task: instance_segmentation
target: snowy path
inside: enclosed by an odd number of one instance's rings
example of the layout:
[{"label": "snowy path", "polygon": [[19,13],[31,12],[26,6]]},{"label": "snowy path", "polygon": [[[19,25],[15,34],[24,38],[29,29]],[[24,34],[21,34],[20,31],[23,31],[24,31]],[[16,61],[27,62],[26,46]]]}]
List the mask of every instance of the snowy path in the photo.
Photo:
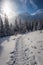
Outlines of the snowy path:
[{"label": "snowy path", "polygon": [[[17,48],[16,53],[17,51],[17,65],[29,65],[29,59],[28,61],[29,57],[29,48],[26,48],[25,44],[23,42],[23,36],[17,40],[16,44],[17,44],[16,48]],[[19,47],[17,47],[17,46],[18,46]]]},{"label": "snowy path", "polygon": [[[13,60],[12,60],[7,64],[12,65],[30,65],[28,64],[32,65],[36,65],[35,64],[37,65],[36,59],[35,60],[35,55],[29,56],[30,55],[30,51],[29,46],[28,48],[26,44],[26,47],[24,42],[23,44],[23,36],[21,36],[17,39],[16,44],[16,49],[14,50],[16,50],[13,56]],[[12,59],[12,58],[11,57],[11,59]]]},{"label": "snowy path", "polygon": [[[28,59],[29,57],[28,57],[28,54],[29,54],[29,48],[26,48],[25,50],[24,45],[23,45],[23,38],[22,38],[23,36],[21,36],[16,40],[16,47],[15,47],[15,52],[13,53],[14,55],[10,57],[12,57],[11,60],[8,62],[8,65],[14,65],[15,64],[15,65],[28,65],[29,64],[29,60]],[[28,51],[27,50],[28,50]],[[27,52],[26,51],[27,51]],[[26,54],[27,54],[27,55]]]},{"label": "snowy path", "polygon": [[12,57],[15,58],[8,62],[9,65],[13,65],[15,62],[15,65],[23,65],[23,54],[24,56],[23,51],[23,46],[22,41],[23,43],[22,38],[22,37],[21,35],[18,39],[17,37],[15,48],[14,56]]},{"label": "snowy path", "polygon": [[26,52],[25,52],[27,49],[24,48],[23,37],[24,36],[22,36],[18,38],[16,42],[16,46],[17,44],[16,48],[17,56],[16,54],[17,59],[16,57],[17,61],[16,60],[15,65],[25,65],[29,64],[29,61],[27,60],[29,52],[29,47],[28,49],[27,55],[26,57]]},{"label": "snowy path", "polygon": [[30,53],[31,49],[30,51],[29,46],[25,45],[25,43],[23,43],[23,36],[19,38],[18,38],[16,42],[16,46],[17,44],[16,48],[17,56],[16,54],[17,59],[16,57],[17,60],[15,61],[15,65],[37,65],[37,61],[36,60],[35,55],[30,56],[31,54]]}]

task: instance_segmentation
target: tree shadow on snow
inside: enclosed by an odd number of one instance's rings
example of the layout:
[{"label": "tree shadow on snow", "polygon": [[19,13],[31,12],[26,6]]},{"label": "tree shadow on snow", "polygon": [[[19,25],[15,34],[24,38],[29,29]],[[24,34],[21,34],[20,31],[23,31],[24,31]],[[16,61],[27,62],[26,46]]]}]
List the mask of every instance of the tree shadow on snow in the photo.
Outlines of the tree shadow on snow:
[{"label": "tree shadow on snow", "polygon": [[0,45],[5,41],[9,42],[10,38],[10,36],[8,36],[6,37],[0,38]]},{"label": "tree shadow on snow", "polygon": [[9,42],[10,38],[10,36],[6,37],[0,38],[0,58],[3,52],[3,48],[4,49],[3,45],[2,45],[4,41],[5,41]]},{"label": "tree shadow on snow", "polygon": [[1,57],[3,50],[3,46],[1,44],[0,46],[0,57]]}]

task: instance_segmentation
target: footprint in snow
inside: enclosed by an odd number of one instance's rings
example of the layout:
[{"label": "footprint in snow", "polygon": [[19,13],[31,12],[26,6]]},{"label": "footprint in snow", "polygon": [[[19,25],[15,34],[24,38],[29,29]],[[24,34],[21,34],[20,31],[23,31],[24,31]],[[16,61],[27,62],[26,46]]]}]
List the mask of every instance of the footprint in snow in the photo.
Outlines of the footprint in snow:
[{"label": "footprint in snow", "polygon": [[40,49],[43,50],[43,48]]},{"label": "footprint in snow", "polygon": [[34,49],[37,49],[36,45],[35,47],[34,45]]},{"label": "footprint in snow", "polygon": [[31,46],[32,48],[37,49],[37,47],[35,46]]},{"label": "footprint in snow", "polygon": [[11,40],[13,40],[17,39],[15,38],[13,39]]},{"label": "footprint in snow", "polygon": [[32,50],[31,53],[32,54],[33,54]]},{"label": "footprint in snow", "polygon": [[39,47],[43,47],[42,45]]},{"label": "footprint in snow", "polygon": [[29,38],[28,39],[29,41]]},{"label": "footprint in snow", "polygon": [[29,48],[26,48],[25,51],[29,50]]},{"label": "footprint in snow", "polygon": [[11,52],[9,53],[11,54],[15,53],[13,52],[15,51]]},{"label": "footprint in snow", "polygon": [[14,56],[10,56],[10,58],[14,58]]},{"label": "footprint in snow", "polygon": [[17,51],[13,51],[11,52],[9,53],[12,54],[13,54]]},{"label": "footprint in snow", "polygon": [[41,51],[38,51],[38,55],[40,52]]},{"label": "footprint in snow", "polygon": [[43,41],[37,41],[37,43],[43,43]]},{"label": "footprint in snow", "polygon": [[32,65],[37,65],[36,58],[35,60],[35,55],[34,55],[30,57],[29,64]]}]

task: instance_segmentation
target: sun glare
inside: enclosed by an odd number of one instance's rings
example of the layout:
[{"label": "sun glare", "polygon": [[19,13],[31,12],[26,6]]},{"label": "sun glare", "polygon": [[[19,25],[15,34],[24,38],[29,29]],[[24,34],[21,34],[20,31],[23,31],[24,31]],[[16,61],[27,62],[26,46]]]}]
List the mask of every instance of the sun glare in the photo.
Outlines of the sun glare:
[{"label": "sun glare", "polygon": [[3,7],[3,12],[7,14],[9,17],[10,11],[10,9],[8,5],[6,3]]},{"label": "sun glare", "polygon": [[15,11],[13,11],[10,3],[6,2],[5,2],[2,7],[2,13],[5,14],[10,18],[14,15],[16,15]]}]

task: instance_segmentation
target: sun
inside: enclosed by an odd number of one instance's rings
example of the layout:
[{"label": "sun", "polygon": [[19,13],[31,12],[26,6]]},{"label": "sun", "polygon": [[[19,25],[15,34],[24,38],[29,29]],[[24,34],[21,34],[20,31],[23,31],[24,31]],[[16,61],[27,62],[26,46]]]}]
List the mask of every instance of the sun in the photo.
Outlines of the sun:
[{"label": "sun", "polygon": [[7,15],[8,17],[9,18],[10,18],[17,15],[15,11],[12,10],[11,3],[7,2],[4,2],[2,6],[2,13]]},{"label": "sun", "polygon": [[4,3],[2,7],[3,13],[4,13],[8,16],[9,16],[11,11],[10,4],[6,3]]},{"label": "sun", "polygon": [[10,9],[6,4],[4,8],[3,6],[3,12],[7,14],[9,17],[10,13]]}]

